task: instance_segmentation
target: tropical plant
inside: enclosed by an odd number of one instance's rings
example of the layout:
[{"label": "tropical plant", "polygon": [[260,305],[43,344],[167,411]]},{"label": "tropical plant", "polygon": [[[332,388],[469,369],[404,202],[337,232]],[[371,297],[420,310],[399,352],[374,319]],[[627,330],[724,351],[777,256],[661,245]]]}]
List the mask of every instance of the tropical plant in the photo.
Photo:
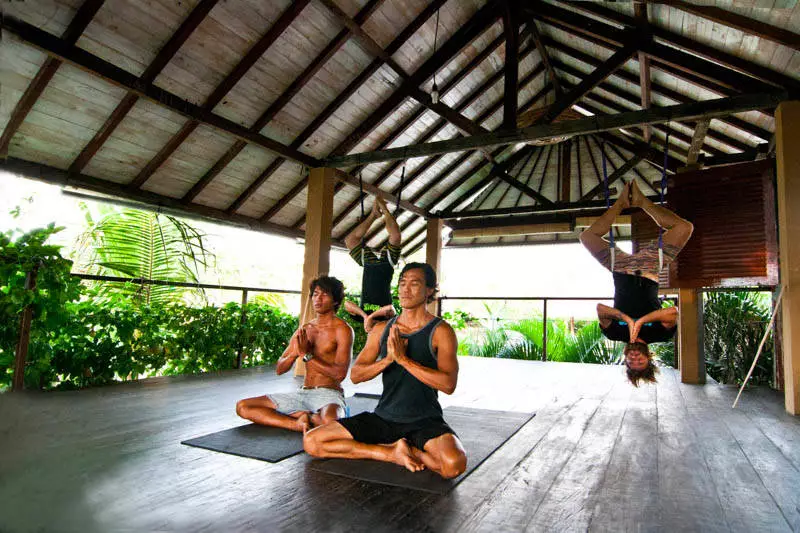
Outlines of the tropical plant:
[{"label": "tropical plant", "polygon": [[[741,383],[745,378],[763,336],[770,317],[769,298],[760,293],[740,291],[707,292],[704,304],[704,349],[708,373],[716,380],[722,383]],[[772,380],[773,350],[771,337],[765,347],[751,379],[752,384],[766,384]]]},{"label": "tropical plant", "polygon": [[[63,310],[65,305],[79,297],[80,287],[79,281],[70,276],[71,262],[60,255],[60,247],[46,244],[47,239],[62,229],[51,224],[44,228],[40,228],[24,233],[18,230],[0,233],[0,390],[9,385],[13,378],[13,370],[16,347],[20,337],[20,314],[29,306],[33,314],[24,380],[26,387],[40,387],[50,366],[52,355],[49,344],[52,335],[71,319]],[[35,287],[32,291],[26,288],[26,279],[30,272],[35,278]]]},{"label": "tropical plant", "polygon": [[[211,264],[213,256],[204,246],[204,234],[182,220],[168,215],[133,209],[106,211],[100,220],[95,222],[85,205],[84,210],[89,228],[79,238],[76,263],[78,271],[98,275],[117,276],[175,282],[198,283],[199,272]],[[112,283],[104,282],[96,285],[98,297],[103,298],[112,294],[125,294],[144,304],[179,302],[186,291],[174,287],[141,283]]]}]

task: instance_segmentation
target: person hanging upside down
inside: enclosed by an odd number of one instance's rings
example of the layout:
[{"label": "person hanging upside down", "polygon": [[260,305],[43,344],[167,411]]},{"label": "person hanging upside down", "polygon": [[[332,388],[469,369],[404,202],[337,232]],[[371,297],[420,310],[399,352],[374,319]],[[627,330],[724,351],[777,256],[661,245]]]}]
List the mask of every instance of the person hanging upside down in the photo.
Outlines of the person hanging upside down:
[{"label": "person hanging upside down", "polygon": [[370,380],[382,373],[383,392],[374,413],[369,412],[331,422],[308,432],[304,437],[304,449],[312,456],[325,458],[368,459],[395,463],[413,472],[428,468],[445,478],[455,478],[466,470],[467,458],[460,440],[443,418],[437,391],[453,394],[458,378],[457,339],[451,326],[425,309],[426,303],[432,301],[436,288],[436,275],[431,266],[423,263],[408,263],[401,272],[399,286],[401,314],[388,322],[376,324],[352,368],[351,379],[354,383]]},{"label": "person hanging upside down", "polygon": [[627,254],[615,246],[613,268],[609,243],[602,237],[609,232],[615,219],[626,207],[642,208],[663,230],[663,268],[675,259],[694,231],[691,223],[665,208],[657,205],[644,196],[634,181],[626,185],[614,204],[588,228],[580,236],[581,242],[598,261],[613,274],[615,291],[613,308],[602,304],[597,305],[598,318],[604,335],[609,339],[626,343],[625,356],[628,379],[636,386],[640,380],[654,382],[656,369],[648,348],[649,343],[667,341],[673,337],[677,329],[678,312],[676,307],[662,308],[658,297],[659,255],[658,241],[649,242],[635,254]]},{"label": "person hanging upside down", "polygon": [[[394,267],[399,260],[401,252],[401,233],[398,225],[382,198],[377,197],[369,214],[344,240],[352,258],[364,269],[362,279],[361,306],[349,301],[345,301],[345,310],[353,316],[363,320],[365,330],[368,334],[377,322],[393,317],[396,313],[392,304],[391,289],[391,282],[394,272]],[[363,241],[364,236],[377,218],[382,216],[389,236],[387,246],[378,251],[369,248]]]},{"label": "person hanging upside down", "polygon": [[317,315],[315,319],[297,329],[276,366],[278,376],[290,370],[295,361],[301,356],[306,365],[306,373],[303,386],[299,391],[288,393],[277,393],[240,400],[235,407],[239,416],[258,424],[303,432],[310,428],[336,419],[344,415],[345,402],[341,384],[346,376],[352,355],[354,332],[347,323],[335,315],[344,297],[344,285],[335,277],[321,276],[310,283],[312,305]]}]

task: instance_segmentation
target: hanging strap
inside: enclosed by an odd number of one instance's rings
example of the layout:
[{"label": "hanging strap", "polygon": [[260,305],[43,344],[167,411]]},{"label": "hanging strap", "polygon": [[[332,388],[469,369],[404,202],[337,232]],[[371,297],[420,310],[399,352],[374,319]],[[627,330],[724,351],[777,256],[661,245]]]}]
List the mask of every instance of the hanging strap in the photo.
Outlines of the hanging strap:
[{"label": "hanging strap", "polygon": [[[611,209],[611,203],[607,169],[605,150],[605,142],[604,140],[601,146],[602,166],[604,182],[606,205],[607,209]],[[609,242],[610,264],[610,269],[613,274],[615,263],[615,250],[613,226],[613,221],[609,231]]]},{"label": "hanging strap", "polygon": [[[365,199],[363,184],[363,172],[359,171],[359,179],[360,199],[361,219],[362,223],[365,219],[365,214],[364,197]],[[363,234],[360,242],[361,248],[361,262],[362,266],[364,265],[365,255],[365,239]]]},{"label": "hanging strap", "polygon": [[400,205],[402,193],[405,185],[404,181],[406,169],[406,163],[404,160],[403,164],[401,174],[399,187],[397,197],[397,202],[395,212],[395,216],[397,216],[400,210]]},{"label": "hanging strap", "polygon": [[[667,132],[664,150],[664,155],[660,188],[660,203],[663,208],[665,200],[665,195],[667,184],[668,147],[669,147],[670,130],[667,128]],[[659,273],[663,268],[664,261],[663,254],[663,228],[659,226],[658,245],[659,269]]]}]

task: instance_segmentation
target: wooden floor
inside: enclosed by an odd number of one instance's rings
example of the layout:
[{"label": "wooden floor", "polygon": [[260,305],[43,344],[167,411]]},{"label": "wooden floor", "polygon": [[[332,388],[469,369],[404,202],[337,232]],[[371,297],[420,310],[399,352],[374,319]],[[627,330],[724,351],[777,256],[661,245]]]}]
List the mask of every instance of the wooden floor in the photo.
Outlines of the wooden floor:
[{"label": "wooden floor", "polygon": [[[800,419],[784,414],[781,396],[769,390],[749,391],[735,411],[729,408],[737,391],[731,387],[681,385],[675,371],[663,370],[659,385],[634,389],[625,382],[620,367],[470,358],[461,358],[461,374],[456,394],[442,397],[444,404],[507,410],[535,411],[538,415],[448,495],[441,496],[336,477],[310,470],[304,454],[273,464],[182,446],[179,441],[241,424],[233,411],[236,399],[296,387],[293,377],[275,377],[269,367],[209,376],[167,378],[77,392],[10,394],[0,396],[0,531],[461,531],[800,531]],[[377,392],[381,384],[376,380],[356,387],[348,383],[347,392]]]}]

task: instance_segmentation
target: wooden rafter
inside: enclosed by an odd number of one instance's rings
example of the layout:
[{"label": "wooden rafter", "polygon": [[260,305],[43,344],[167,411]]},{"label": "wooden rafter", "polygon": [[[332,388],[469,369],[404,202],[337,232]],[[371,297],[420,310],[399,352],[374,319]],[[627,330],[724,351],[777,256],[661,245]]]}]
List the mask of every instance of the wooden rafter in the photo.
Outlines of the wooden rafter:
[{"label": "wooden rafter", "polygon": [[[188,205],[182,204],[179,200],[144,190],[132,190],[118,184],[83,174],[76,174],[60,169],[14,158],[0,161],[0,169],[25,176],[32,179],[62,186],[73,187],[142,204],[142,208],[148,207],[190,218],[198,218],[247,228],[257,231],[297,238],[304,237],[303,232],[275,224],[261,222],[255,219],[241,215],[231,215],[221,210],[196,204]],[[334,241],[339,246],[344,246],[340,241]]]},{"label": "wooden rafter", "polygon": [[687,165],[696,164],[708,130],[710,122],[707,118],[696,123],[688,154],[687,159]]},{"label": "wooden rafter", "polygon": [[[755,79],[763,81],[784,89],[794,94],[800,93],[800,82],[786,75],[736,56],[721,51],[707,45],[660,27],[652,26],[651,30],[654,37],[670,45],[704,58],[709,63],[722,65],[726,68],[742,73]],[[575,1],[564,2],[573,8],[627,27],[637,27],[635,19],[623,14],[594,3]],[[646,52],[658,57],[664,45],[655,46],[651,45]],[[697,74],[704,75],[705,71],[693,69]],[[739,90],[747,91],[751,90],[740,86]]]},{"label": "wooden rafter", "polygon": [[[262,128],[277,115],[277,114],[347,41],[351,34],[348,28],[339,33],[323,51],[280,96],[276,99],[254,124],[254,127]],[[359,87],[383,64],[381,60],[374,61],[360,74],[295,138],[289,146],[293,148],[299,148],[350,96]],[[225,209],[230,213],[235,213],[266,181],[287,159],[278,157],[274,161]],[[355,19],[358,23],[365,21],[377,8],[383,0],[372,0],[356,15]],[[196,195],[217,175],[213,172],[217,166],[216,164],[189,192]],[[226,158],[232,159],[238,152],[232,153],[238,148],[239,152],[243,147],[234,146],[219,160],[222,164]],[[406,38],[408,27],[395,41]]]},{"label": "wooden rafter", "polygon": [[[620,105],[620,102],[625,102],[633,106],[638,104],[634,95],[627,93],[615,85],[608,83],[603,83],[597,87],[615,96],[618,100],[612,101],[595,92],[588,94],[585,98],[593,99],[609,108],[617,111],[629,109]],[[745,150],[751,148],[750,145],[726,134],[721,132],[714,132],[708,137],[738,150]],[[565,72],[579,78],[583,75],[580,71],[568,65],[558,63],[560,68]],[[668,129],[672,129],[667,127],[651,126],[651,129],[664,132]],[[692,123],[685,121],[681,121],[680,123],[687,127],[691,127]],[[683,103],[694,101],[684,97]],[[722,122],[727,120],[731,117],[721,117]],[[709,146],[709,150],[717,150]]]},{"label": "wooden rafter", "polygon": [[[612,174],[608,176],[608,187],[610,187],[618,180],[622,178],[625,174],[636,166],[643,158],[643,156],[639,154],[635,154],[620,167],[615,170]],[[600,193],[605,185],[605,184],[594,187],[581,197],[578,201],[589,201]]]},{"label": "wooden rafter", "polygon": [[[458,168],[470,157],[477,152],[470,151],[457,158],[438,174],[432,178],[411,197],[410,201],[415,202],[427,193],[431,188],[445,179],[454,171]],[[548,83],[544,88],[527,102],[524,105],[521,109],[523,111],[535,105],[552,89]],[[493,106],[489,107],[482,115],[484,115],[483,119],[487,118],[496,112],[502,104],[502,99],[498,99]],[[424,172],[426,165],[430,166],[442,156],[435,156],[415,169],[415,174],[420,175]],[[463,182],[461,178],[451,185],[447,190],[443,192],[441,198],[445,198]],[[502,148],[491,153],[493,157],[499,157],[504,151]],[[367,235],[367,242],[377,235],[377,230]],[[340,235],[346,235],[355,227],[354,223],[349,229]],[[475,165],[473,173],[478,171],[484,165]],[[474,175],[471,173],[467,173],[469,176]],[[411,218],[409,223],[415,219]]]},{"label": "wooden rafter", "polygon": [[[471,19],[457,31],[453,35],[443,46],[415,71],[413,75],[396,90],[344,140],[330,153],[335,154],[346,153],[366,136],[391,113],[398,108],[408,96],[411,89],[417,88],[450,60],[466,46],[478,37],[497,20],[498,16],[496,1],[490,1],[475,13]],[[269,220],[305,188],[306,180],[302,179],[296,185],[265,213],[261,220]],[[388,53],[391,47],[387,47]]]},{"label": "wooden rafter", "polygon": [[215,114],[176,95],[151,84],[143,86],[139,85],[136,76],[108,62],[31,25],[10,16],[2,18],[2,27],[26,42],[51,56],[56,57],[137,95],[188,118],[232,135],[242,140],[261,146],[266,149],[308,166],[318,166],[318,160],[260,134],[252,133],[246,128],[232,121]]},{"label": "wooden rafter", "polygon": [[712,21],[722,25],[734,28],[744,33],[756,36],[800,51],[800,34],[764,23],[711,5],[698,5],[689,3],[682,0],[671,0],[668,5],[672,7]]},{"label": "wooden rafter", "polygon": [[529,17],[528,26],[530,29],[531,35],[536,47],[539,52],[541,59],[546,68],[552,84],[556,93],[556,98],[560,97],[563,92],[563,90],[560,85],[559,80],[554,68],[550,62],[550,58],[541,35],[536,25],[535,19]]},{"label": "wooden rafter", "polygon": [[625,112],[613,115],[598,116],[552,124],[537,125],[512,131],[504,131],[419,145],[412,145],[400,148],[360,153],[342,157],[329,158],[324,161],[325,166],[341,167],[443,153],[494,146],[498,146],[568,135],[578,135],[613,130],[644,124],[655,124],[673,121],[711,118],[769,107],[774,107],[789,97],[784,91],[756,94],[747,94],[686,104],[681,104],[646,110]]},{"label": "wooden rafter", "polygon": [[[18,129],[22,124],[30,111],[63,62],[55,57],[48,57],[35,76],[16,105],[5,128],[0,136],[0,157],[6,157],[11,140]],[[62,35],[61,39],[71,45],[76,42],[104,3],[104,0],[85,0]]]},{"label": "wooden rafter", "polygon": [[[219,0],[202,0],[192,11],[178,29],[161,49],[139,78],[138,83],[144,85],[151,84],[195,30],[206,17]],[[128,92],[90,141],[82,150],[69,167],[69,171],[73,173],[80,173],[99,150],[140,98],[136,93]]]},{"label": "wooden rafter", "polygon": [[[469,107],[503,76],[502,69],[472,91],[459,102],[456,108],[459,112]],[[446,125],[445,120],[439,120],[426,130],[419,138],[418,142],[425,142],[439,133]],[[406,184],[410,184],[438,159],[430,158],[418,166],[406,179]],[[398,161],[388,166],[372,183],[378,186],[401,166],[402,162]],[[361,198],[360,194],[355,200],[346,206],[334,220],[334,227],[359,205]],[[499,101],[490,106],[475,119],[476,123],[481,123],[496,112]],[[520,82],[523,87],[535,79],[541,72],[541,66],[537,66]],[[457,84],[450,80],[442,89],[442,94],[445,94]],[[356,225],[352,225],[344,235],[348,234]],[[393,132],[389,137],[393,139],[398,136]],[[405,129],[407,121],[400,127]],[[389,143],[385,140],[381,144],[386,145]],[[419,117],[422,113],[411,116]]]},{"label": "wooden rafter", "polygon": [[[525,206],[467,211],[450,211],[441,213],[439,217],[447,220],[446,224],[450,227],[460,226],[458,219],[464,221],[493,216],[520,215],[525,214],[539,216],[569,213],[573,216],[590,216],[601,213],[607,209],[605,200],[593,200],[589,201],[579,201],[564,205],[560,204],[552,206]],[[519,222],[513,224],[536,223],[544,220],[535,218],[525,219],[519,218]],[[650,200],[658,200],[658,195],[649,195]]]},{"label": "wooden rafter", "polygon": [[[203,104],[202,109],[211,112],[225,96],[252,67],[288,27],[292,24],[309,2],[309,0],[300,0],[291,4],[281,15],[278,19],[216,88]],[[130,188],[138,188],[142,186],[188,137],[201,123],[197,120],[189,120],[145,166],[129,184]],[[253,134],[257,134],[264,126],[259,127],[258,122],[247,130]],[[246,145],[245,141],[240,139],[237,144],[242,146]]]},{"label": "wooden rafter", "polygon": [[503,8],[503,27],[505,39],[504,90],[504,99],[503,122],[505,128],[513,128],[517,126],[518,86],[519,77],[518,66],[519,36],[516,4],[515,0],[505,0]]},{"label": "wooden rafter", "polygon": [[[640,51],[638,54],[641,95],[641,105],[642,109],[649,109],[651,104],[651,81],[649,57],[645,53]],[[646,3],[634,3],[635,18],[642,28],[646,29],[649,23],[648,18],[648,9]],[[644,133],[645,141],[649,141],[651,134],[651,126],[647,124],[644,128]]]},{"label": "wooden rafter", "polygon": [[[405,81],[412,77],[360,26],[358,22],[349,17],[333,0],[320,0],[357,38],[367,52],[372,54],[379,58]],[[474,122],[441,102],[434,103],[429,95],[418,87],[409,87],[409,96],[427,108],[436,113],[466,133],[473,134],[486,131]]]},{"label": "wooden rafter", "polygon": [[[728,67],[732,63],[740,64],[739,59],[718,50],[711,58],[710,47],[700,47],[696,50],[689,48],[690,53],[652,41],[643,43],[641,48],[654,60],[664,62],[693,76],[700,77],[735,91],[758,92],[768,90],[771,84],[760,78],[758,73],[768,69],[754,69],[758,72],[742,72]],[[536,5],[543,6],[538,1],[532,0],[530,12],[532,16],[566,32],[579,36],[607,49],[615,50],[624,43],[625,32],[638,31],[634,19],[620,14],[616,22],[634,29],[624,30],[551,4],[538,10],[531,7]],[[577,10],[598,9],[595,4],[588,6],[589,2],[577,2],[575,6]],[[777,75],[776,80],[784,81],[787,87],[797,85],[791,78],[772,72]],[[675,34],[664,32],[651,27],[654,37],[669,37]],[[691,45],[695,41],[678,39],[682,45]],[[611,10],[601,10],[605,13]],[[698,57],[695,53],[705,57]]]},{"label": "wooden rafter", "polygon": [[[671,68],[667,64],[657,63],[654,67],[682,80],[702,87],[721,96],[729,96],[740,92],[720,87],[714,87],[706,79],[687,75],[684,71]],[[591,66],[597,67],[602,61],[575,48],[551,39],[544,39],[547,46],[554,48],[567,55]],[[766,140],[771,133],[764,129],[733,116],[720,118],[720,121],[754,136]],[[653,93],[666,97],[679,103],[688,103],[695,100],[677,91],[656,82],[651,82],[651,89]],[[639,78],[620,68],[613,75],[628,83],[634,88],[638,86]],[[604,81],[599,87],[609,91],[615,86]],[[558,68],[575,69],[560,62]]]}]

